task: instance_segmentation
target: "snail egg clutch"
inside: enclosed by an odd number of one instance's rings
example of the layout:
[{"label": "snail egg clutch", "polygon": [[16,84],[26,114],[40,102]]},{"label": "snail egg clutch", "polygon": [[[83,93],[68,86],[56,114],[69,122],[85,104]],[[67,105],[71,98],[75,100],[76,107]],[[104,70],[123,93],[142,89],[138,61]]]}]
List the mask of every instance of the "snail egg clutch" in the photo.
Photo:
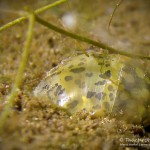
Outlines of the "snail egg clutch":
[{"label": "snail egg clutch", "polygon": [[[136,114],[141,116],[141,110],[143,114],[144,104],[143,105],[145,99],[149,98],[149,92],[147,86],[150,86],[145,82],[142,67],[143,62],[136,61],[132,64],[136,63],[138,67],[138,72],[141,72],[139,76],[137,73],[137,68],[132,67],[130,58],[123,56],[115,54],[106,54],[94,52],[89,52],[87,57],[85,54],[81,54],[68,58],[64,60],[56,67],[50,70],[47,75],[40,83],[35,89],[34,94],[39,97],[47,97],[56,104],[68,110],[72,114],[79,111],[83,109],[93,113],[97,112],[106,113],[116,112],[119,110],[128,111],[139,108]],[[144,98],[140,92],[142,88],[145,92]],[[135,94],[137,91],[139,94],[139,99]],[[137,103],[143,106],[138,107]],[[127,108],[129,105],[129,109]],[[138,85],[136,84],[141,83]]]}]

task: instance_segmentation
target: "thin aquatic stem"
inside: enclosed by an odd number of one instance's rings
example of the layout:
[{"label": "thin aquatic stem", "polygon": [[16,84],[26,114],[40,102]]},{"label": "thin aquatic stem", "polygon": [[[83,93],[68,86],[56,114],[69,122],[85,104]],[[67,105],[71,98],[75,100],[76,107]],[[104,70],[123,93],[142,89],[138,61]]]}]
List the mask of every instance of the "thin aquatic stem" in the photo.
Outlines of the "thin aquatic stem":
[{"label": "thin aquatic stem", "polygon": [[[29,13],[31,14],[23,17],[21,17],[19,18],[1,27],[0,26],[0,31],[4,31],[3,30],[8,28],[14,25],[23,21],[24,20],[29,19],[29,25],[27,35],[27,39],[25,43],[22,55],[22,57],[15,81],[12,89],[10,95],[8,95],[7,102],[7,104],[6,104],[3,112],[1,113],[0,118],[0,132],[2,132],[2,130],[6,121],[8,116],[9,116],[11,109],[14,103],[15,97],[16,97],[21,86],[22,78],[23,74],[25,70],[29,55],[31,42],[32,41],[33,31],[35,20],[35,15],[33,13]],[[35,11],[36,14],[38,14],[44,11],[45,11],[50,8],[58,5],[68,0],[60,0],[56,2],[41,8]]]},{"label": "thin aquatic stem", "polygon": [[1,28],[0,26],[0,32],[14,25],[23,21],[27,19],[27,17],[19,17],[21,18],[17,18],[16,20],[10,22],[5,25],[4,24]]},{"label": "thin aquatic stem", "polygon": [[72,33],[56,26],[52,24],[47,22],[41,18],[37,16],[35,16],[36,21],[38,22],[44,26],[55,31],[59,33],[67,36],[80,41],[90,44],[94,45],[94,46],[108,50],[110,53],[114,53],[127,56],[130,57],[145,59],[150,59],[150,57],[146,56],[136,55],[138,54],[133,54],[121,51],[122,50],[118,50],[109,46],[108,45],[101,42],[98,42],[86,37],[78,35],[74,33]]},{"label": "thin aquatic stem", "polygon": [[[45,6],[34,11],[35,14],[39,14],[51,8],[59,5],[69,0],[60,0],[58,1],[57,1],[51,4]],[[21,17],[16,19],[15,20],[8,23],[0,27],[0,32],[12,26],[25,20],[28,19],[28,16],[23,16],[25,17]]]},{"label": "thin aquatic stem", "polygon": [[60,0],[58,1],[57,1],[51,4],[45,6],[36,10],[35,9],[35,14],[38,14],[43,12],[51,8],[59,5],[69,0]]},{"label": "thin aquatic stem", "polygon": [[11,92],[9,96],[8,95],[7,103],[4,110],[1,114],[0,119],[0,131],[1,131],[8,116],[10,112],[12,105],[13,107],[15,97],[16,97],[21,85],[22,79],[23,74],[26,67],[27,62],[29,55],[30,47],[33,35],[33,31],[35,20],[35,18],[33,14],[30,14],[29,17],[29,25],[27,34],[27,38],[26,42],[24,46],[22,57],[19,68],[17,74],[15,82]]},{"label": "thin aquatic stem", "polygon": [[109,22],[108,26],[108,30],[110,33],[110,26],[114,15],[116,11],[123,1],[124,0],[119,0],[116,5],[115,9],[114,9]]}]

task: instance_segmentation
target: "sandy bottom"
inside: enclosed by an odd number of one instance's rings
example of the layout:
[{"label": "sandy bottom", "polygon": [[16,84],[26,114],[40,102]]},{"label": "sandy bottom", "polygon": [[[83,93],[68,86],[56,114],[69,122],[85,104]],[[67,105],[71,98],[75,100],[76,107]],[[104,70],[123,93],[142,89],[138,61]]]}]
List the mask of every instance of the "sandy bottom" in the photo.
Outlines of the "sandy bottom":
[{"label": "sandy bottom", "polygon": [[[50,69],[60,63],[61,60],[69,55],[79,49],[88,49],[91,45],[80,42],[50,30],[37,23],[35,23],[34,34],[30,51],[27,67],[24,74],[21,90],[19,91],[10,114],[0,135],[0,149],[3,150],[49,149],[56,150],[60,149],[67,150],[71,149],[74,150],[98,150],[102,149],[106,150],[127,149],[129,150],[141,148],[150,148],[150,134],[148,126],[145,128],[140,125],[129,124],[122,120],[117,120],[111,117],[97,118],[93,118],[87,111],[82,111],[72,116],[71,116],[64,110],[56,106],[46,99],[38,99],[33,94],[34,89],[40,81]],[[44,12],[40,16],[44,19],[66,29],[68,25],[63,22],[63,18],[68,14],[75,17],[76,24],[70,27],[69,31],[78,33],[106,43],[120,50],[122,50],[145,55],[150,55],[150,8],[150,0],[127,0],[122,3],[116,12],[110,28],[110,32],[108,32],[107,28],[111,14],[116,4],[116,0],[97,0],[93,1],[89,0],[82,0],[82,2],[73,0],[68,4],[64,4],[49,11]],[[0,110],[2,113],[5,109],[4,107],[7,102],[7,97],[11,91],[22,56],[22,50],[26,36],[28,21],[23,22],[5,30],[0,35]],[[32,0],[34,1],[26,0],[25,2],[8,0],[1,0],[0,5],[0,25],[6,24],[6,23],[19,17],[26,6],[33,10],[41,7],[48,3],[48,0],[38,1]],[[141,140],[136,143],[133,142],[136,140]]]}]

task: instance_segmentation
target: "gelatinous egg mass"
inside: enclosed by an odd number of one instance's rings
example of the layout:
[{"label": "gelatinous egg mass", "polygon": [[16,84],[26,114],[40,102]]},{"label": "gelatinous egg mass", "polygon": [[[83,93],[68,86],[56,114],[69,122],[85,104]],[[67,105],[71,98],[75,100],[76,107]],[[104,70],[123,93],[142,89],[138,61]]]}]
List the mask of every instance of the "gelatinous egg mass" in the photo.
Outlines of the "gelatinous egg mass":
[{"label": "gelatinous egg mass", "polygon": [[121,117],[126,120],[133,122],[141,122],[149,118],[148,112],[150,112],[149,108],[150,102],[150,82],[149,73],[146,71],[144,66],[145,64],[143,60],[137,59],[128,58],[128,57],[115,54],[105,54],[98,52],[88,52],[89,57],[84,54],[79,54],[75,56],[68,58],[64,60],[56,67],[50,70],[47,75],[40,83],[36,88],[34,92],[35,96],[40,97],[47,97],[56,104],[68,110],[72,114],[84,109],[90,112],[99,116],[103,116],[109,114],[113,114],[117,117]]}]

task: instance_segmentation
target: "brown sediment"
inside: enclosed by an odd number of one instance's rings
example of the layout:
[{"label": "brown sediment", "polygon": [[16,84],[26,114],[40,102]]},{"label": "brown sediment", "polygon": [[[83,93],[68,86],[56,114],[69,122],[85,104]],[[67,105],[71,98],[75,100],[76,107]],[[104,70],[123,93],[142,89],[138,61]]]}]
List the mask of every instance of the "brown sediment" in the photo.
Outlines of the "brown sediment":
[{"label": "brown sediment", "polygon": [[[83,149],[87,150],[94,149],[117,149],[123,149],[120,139],[131,138],[129,139],[145,138],[150,136],[149,132],[145,132],[143,127],[129,124],[123,121],[119,121],[112,117],[100,118],[93,118],[91,114],[83,110],[73,116],[71,116],[64,110],[56,106],[46,99],[38,99],[34,97],[33,90],[45,74],[48,71],[55,65],[59,63],[62,58],[71,54],[73,50],[80,48],[75,41],[69,38],[51,31],[37,24],[35,26],[34,36],[30,51],[30,55],[25,73],[23,77],[22,87],[15,100],[15,104],[0,136],[0,149],[55,149]],[[149,51],[149,44],[142,44],[145,43],[150,43],[149,16],[148,4],[150,6],[149,0],[133,2],[128,0],[121,5],[114,17],[110,28],[113,33],[113,38],[104,27],[107,25],[111,9],[113,9],[115,5],[112,1],[99,1],[97,0],[93,3],[83,0],[79,5],[79,1],[73,1],[71,4],[71,8],[77,11],[81,17],[79,17],[80,25],[76,30],[80,33],[89,36],[90,33],[101,40],[109,43],[115,47],[120,49],[133,49],[133,51],[148,55]],[[16,75],[21,57],[22,49],[25,39],[25,35],[27,28],[27,22],[23,22],[10,28],[0,34],[0,100],[0,111],[3,112],[6,99],[10,91]],[[56,9],[43,14],[42,17],[46,20],[53,22],[61,26],[58,18],[65,13],[67,7],[68,12],[70,8],[65,5],[59,6],[60,12]],[[7,7],[3,9],[8,9],[7,6],[9,3],[10,8],[19,11],[19,7],[23,9],[23,5],[31,5],[35,8],[41,7],[42,2],[27,1],[27,3],[8,1],[7,3],[3,0],[0,3],[0,7]],[[5,13],[0,13],[0,25],[4,24],[18,17],[13,13]],[[87,49],[89,45],[81,43],[83,48]],[[91,13],[92,9],[96,10],[92,17]],[[146,67],[148,68],[150,63],[147,63]],[[104,6],[101,10],[98,7]]]}]

